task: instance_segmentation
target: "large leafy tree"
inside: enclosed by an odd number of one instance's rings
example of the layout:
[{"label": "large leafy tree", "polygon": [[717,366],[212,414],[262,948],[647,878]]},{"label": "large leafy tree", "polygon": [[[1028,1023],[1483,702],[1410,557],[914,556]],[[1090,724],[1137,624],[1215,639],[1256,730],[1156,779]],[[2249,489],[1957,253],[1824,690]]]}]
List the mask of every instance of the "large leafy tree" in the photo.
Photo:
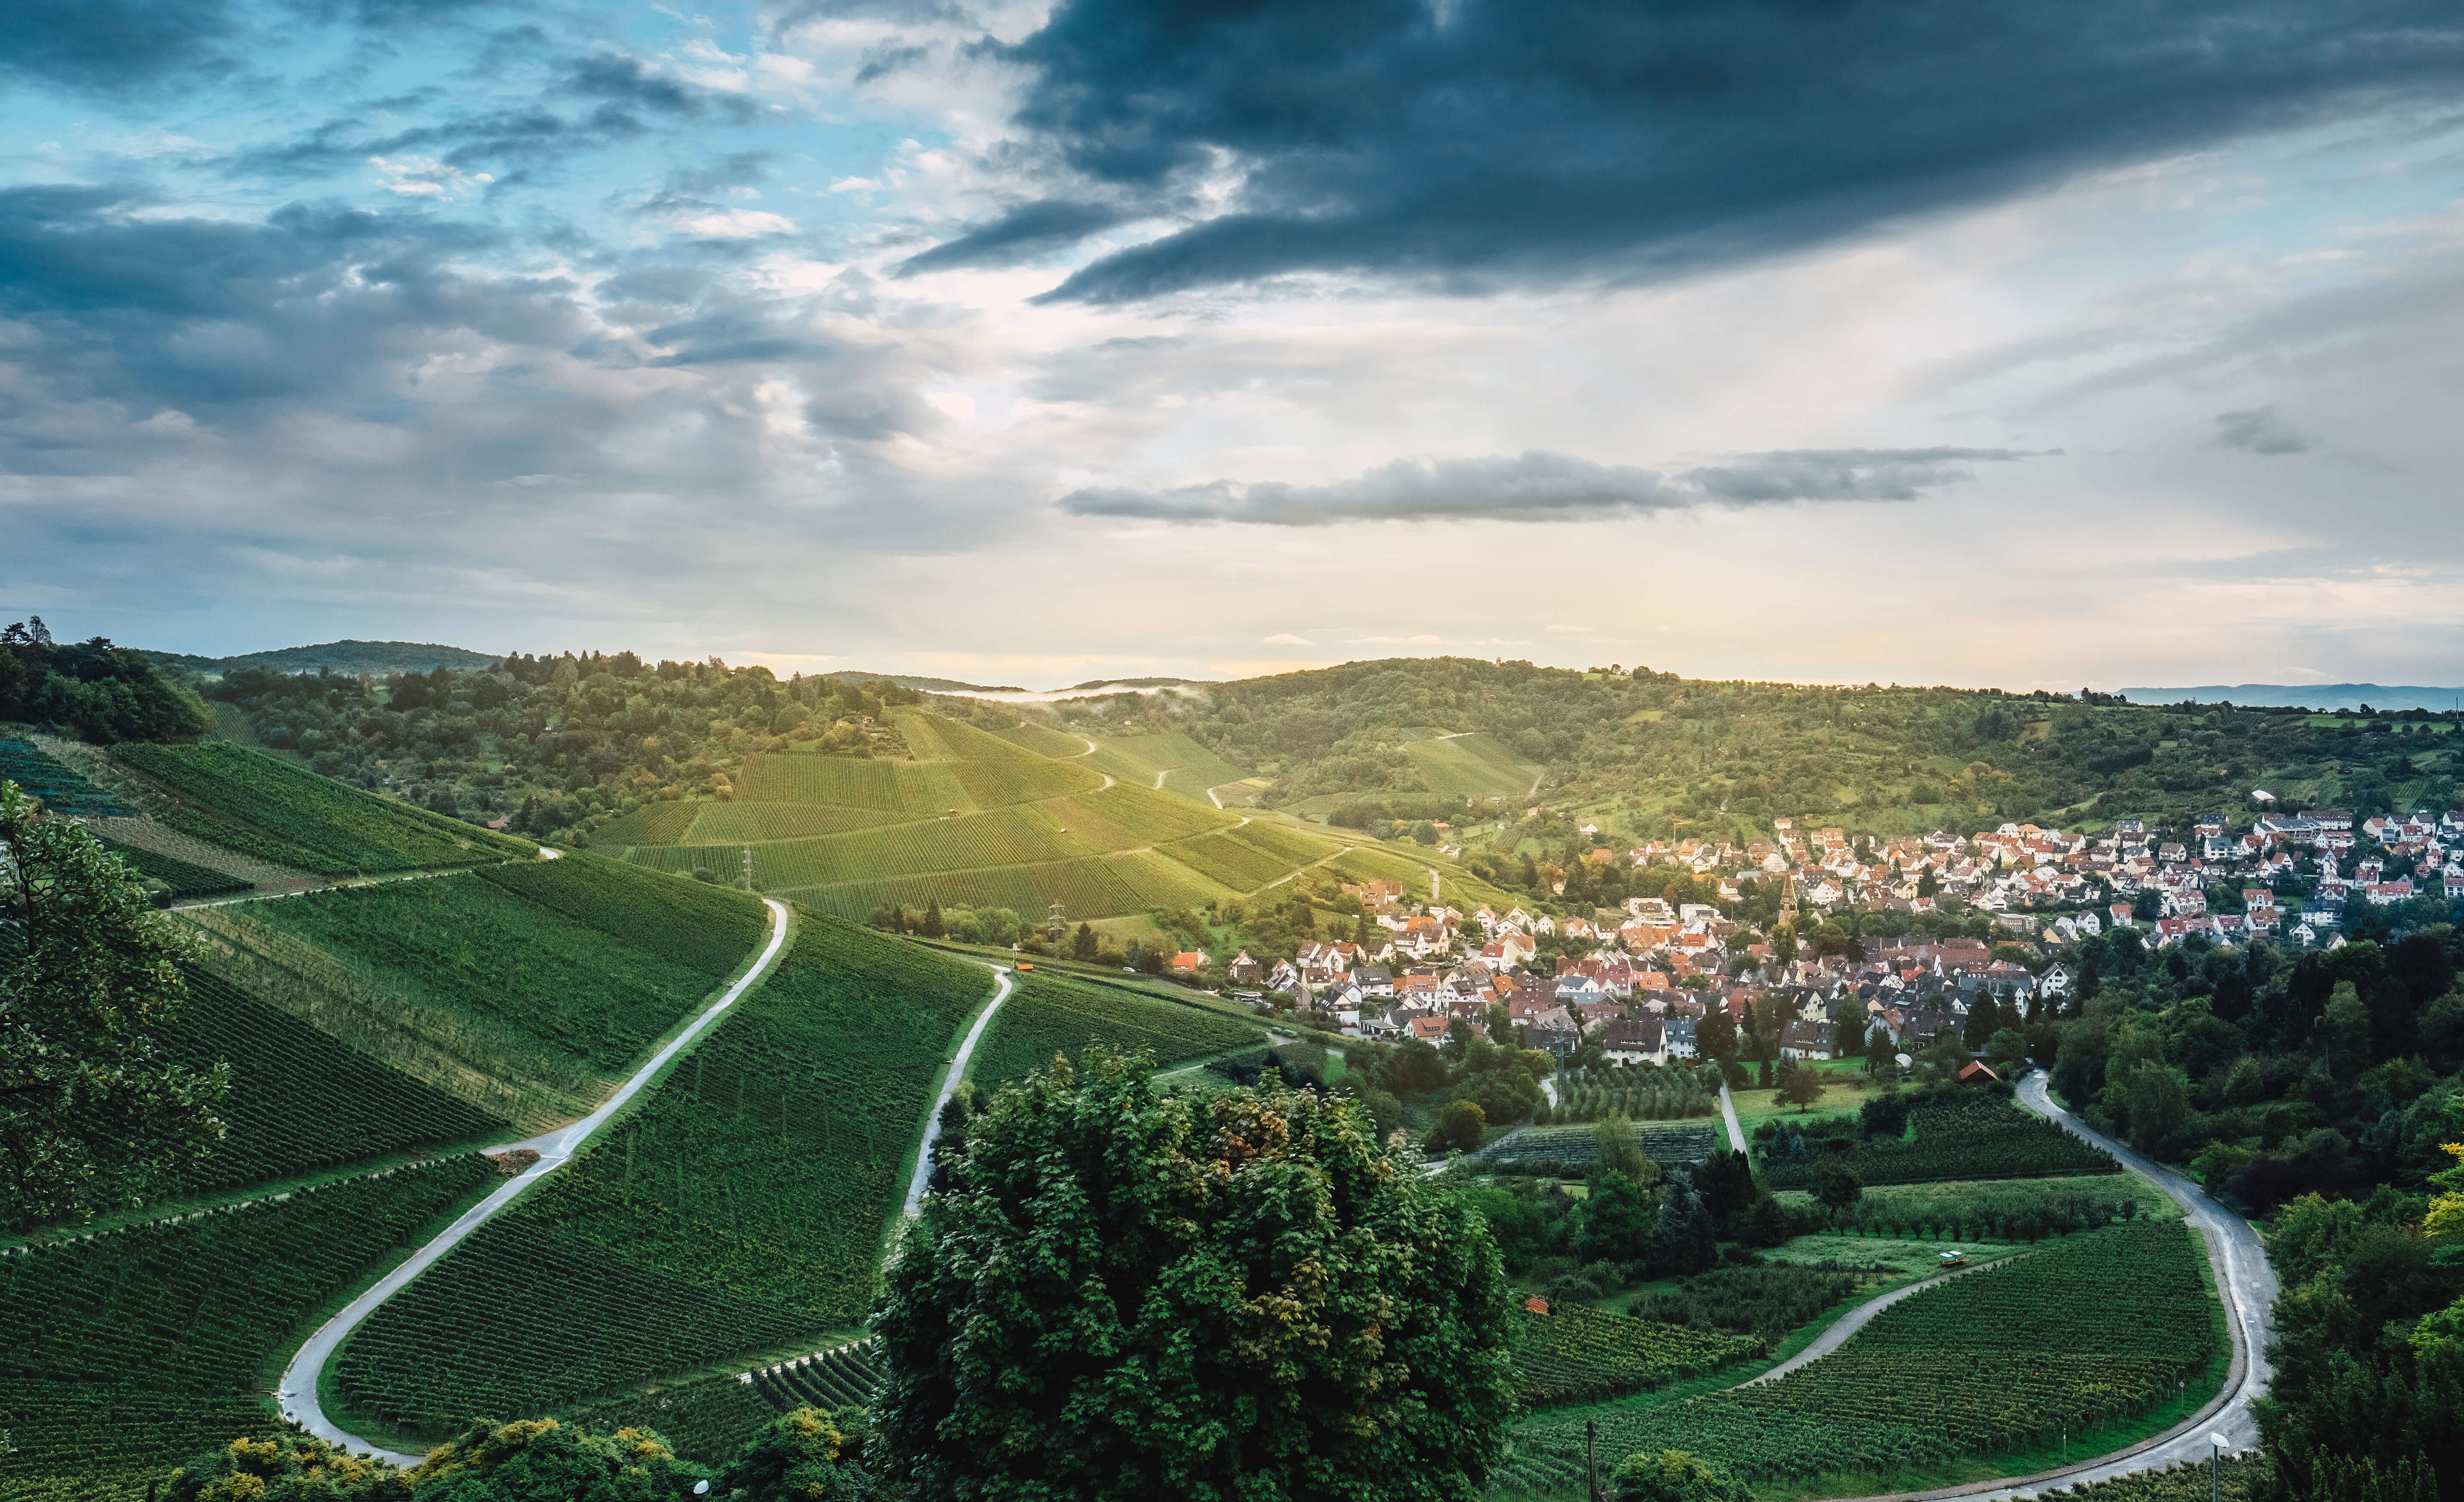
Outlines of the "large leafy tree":
[{"label": "large leafy tree", "polygon": [[84,1215],[138,1196],[151,1178],[189,1160],[219,1139],[224,1128],[213,1113],[227,1087],[227,1069],[194,1071],[158,1056],[150,1035],[174,1018],[182,999],[184,940],[170,919],[153,909],[139,880],[77,824],[39,817],[39,806],[13,784],[0,780],[0,1212],[16,1228]]},{"label": "large leafy tree", "polygon": [[1382,1149],[1355,1103],[1273,1090],[1195,1098],[1160,1093],[1145,1065],[1096,1049],[1074,1071],[1064,1061],[998,1094],[947,1162],[951,1178],[902,1240],[876,1319],[891,1371],[879,1412],[892,1465],[929,1499],[1466,1499],[1480,1496],[1514,1404],[1500,1258],[1479,1216]]}]

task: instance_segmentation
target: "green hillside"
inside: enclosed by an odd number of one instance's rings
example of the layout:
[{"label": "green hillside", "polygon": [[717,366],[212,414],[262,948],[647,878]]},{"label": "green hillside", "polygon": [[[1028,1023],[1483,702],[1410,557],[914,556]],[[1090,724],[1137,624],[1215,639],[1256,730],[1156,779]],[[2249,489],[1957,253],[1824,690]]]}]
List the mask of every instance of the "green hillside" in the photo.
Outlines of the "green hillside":
[{"label": "green hillside", "polygon": [[[842,917],[863,919],[881,906],[998,908],[1040,917],[1055,903],[1072,920],[1221,903],[1277,883],[1343,850],[1340,842],[1290,826],[1268,827],[1205,802],[1203,779],[1240,776],[1182,736],[1129,737],[1084,756],[1084,742],[1023,723],[999,735],[954,718],[902,709],[892,717],[910,762],[774,752],[748,757],[734,783],[732,802],[652,803],[607,823],[593,847],[652,870],[735,882],[749,851],[755,887]],[[1025,743],[1057,741],[1083,754],[1045,756]]]},{"label": "green hillside", "polygon": [[1264,1041],[1259,1027],[1210,1009],[1138,995],[1120,987],[1043,971],[1017,976],[1015,993],[1003,1004],[971,1064],[971,1078],[987,1087],[1019,1078],[1047,1064],[1057,1052],[1075,1061],[1089,1044],[1101,1043],[1122,1052],[1148,1050],[1161,1068]]},{"label": "green hillside", "polygon": [[216,1211],[50,1243],[0,1259],[0,1493],[14,1502],[138,1502],[172,1468],[208,1448],[281,1430],[267,1397],[297,1345],[347,1292],[431,1235],[499,1181],[491,1163],[468,1155]]},{"label": "green hillside", "polygon": [[806,916],[780,966],[591,1149],[382,1308],[342,1348],[335,1385],[349,1413],[385,1432],[439,1435],[472,1414],[559,1410],[715,1361],[804,1344],[859,1322],[869,1308],[884,1231],[903,1194],[908,1165],[942,1067],[961,1027],[993,992],[986,969],[821,917]]},{"label": "green hillside", "polygon": [[1526,762],[1496,737],[1478,732],[1436,733],[1403,741],[1400,747],[1429,791],[1444,797],[1460,797],[1477,802],[1523,800],[1532,795],[1543,778],[1543,767]]}]

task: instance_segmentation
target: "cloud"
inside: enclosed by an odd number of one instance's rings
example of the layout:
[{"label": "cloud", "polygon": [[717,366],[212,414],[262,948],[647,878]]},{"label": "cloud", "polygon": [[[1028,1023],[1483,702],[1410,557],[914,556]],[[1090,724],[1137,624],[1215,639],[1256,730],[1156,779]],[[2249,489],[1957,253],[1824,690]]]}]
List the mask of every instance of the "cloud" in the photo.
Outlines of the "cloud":
[{"label": "cloud", "polygon": [[238,33],[227,0],[22,0],[10,8],[5,47],[0,47],[0,73],[36,78],[88,93],[116,95],[227,74],[236,67],[231,45]]},{"label": "cloud", "polygon": [[1928,449],[1772,451],[1667,475],[1654,470],[1602,464],[1550,451],[1469,459],[1395,461],[1347,480],[1313,486],[1221,480],[1155,492],[1095,487],[1075,490],[1059,500],[1060,509],[1075,515],[1195,522],[1236,522],[1286,526],[1327,525],[1344,521],[1476,519],[1566,521],[1681,510],[1717,503],[1750,505],[1797,501],[1902,500],[1973,477],[1963,463],[2013,461],[2031,456],[2027,451],[1937,447]]},{"label": "cloud", "polygon": [[1008,264],[1068,246],[1127,217],[1123,210],[1096,204],[1058,201],[1039,201],[1019,206],[992,221],[908,258],[897,268],[901,276],[970,265]]},{"label": "cloud", "polygon": [[1309,646],[1314,645],[1308,637],[1288,632],[1280,632],[1262,638],[1264,644],[1276,645]]},{"label": "cloud", "polygon": [[2316,447],[2315,439],[2298,431],[2280,417],[2273,405],[2258,408],[2219,413],[2214,420],[2219,431],[2211,445],[2269,456],[2306,453]]},{"label": "cloud", "polygon": [[[1749,0],[1727,6],[1605,7],[1571,0],[1266,0],[1233,8],[1159,8],[1144,0],[1063,0],[1041,29],[1001,54],[1029,76],[1014,121],[1023,160],[1055,160],[1046,203],[1179,215],[1181,229],[1097,258],[1046,296],[1111,303],[1309,272],[1391,276],[1469,290],[1504,283],[1662,276],[1818,245],[1903,217],[1985,202],[2088,170],[2157,157],[2234,135],[2451,93],[2464,74],[2464,41],[2444,0],[2182,0],[2160,6],[1895,7]],[[1084,236],[1109,222],[1089,212],[1073,230]],[[979,234],[1023,220],[1027,205]]]}]

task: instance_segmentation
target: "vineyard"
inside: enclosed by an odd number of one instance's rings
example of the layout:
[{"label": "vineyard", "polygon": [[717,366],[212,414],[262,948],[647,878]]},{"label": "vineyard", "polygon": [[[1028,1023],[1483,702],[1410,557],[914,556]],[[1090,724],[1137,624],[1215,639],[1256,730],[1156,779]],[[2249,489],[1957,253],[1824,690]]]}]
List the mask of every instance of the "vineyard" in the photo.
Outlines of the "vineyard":
[{"label": "vineyard", "polygon": [[471,1414],[553,1409],[604,1397],[741,1353],[781,1348],[860,1321],[871,1303],[884,1227],[895,1210],[940,1065],[963,1021],[991,994],[986,970],[821,917],[807,917],[780,966],[591,1147],[378,1311],[344,1345],[336,1373],[348,1410],[394,1428],[437,1433]]},{"label": "vineyard", "polygon": [[177,795],[184,805],[163,815],[163,821],[187,833],[279,864],[329,874],[451,867],[532,856],[532,845],[363,792],[276,759],[224,742],[173,746],[130,742],[112,747],[111,757]]},{"label": "vineyard", "polygon": [[1160,1068],[1258,1043],[1262,1035],[1256,1027],[1218,1014],[1038,971],[1016,978],[1014,994],[1002,1005],[972,1062],[972,1076],[982,1085],[994,1085],[1015,1079],[1047,1064],[1057,1052],[1075,1061],[1090,1043],[1101,1043],[1124,1052],[1147,1049]]},{"label": "vineyard", "polygon": [[[1476,1162],[1482,1172],[1582,1177],[1596,1160],[1594,1126],[1529,1128],[1478,1153]],[[1709,1124],[1675,1127],[1637,1125],[1637,1136],[1646,1155],[1663,1165],[1690,1165],[1705,1161],[1716,1145],[1726,1141],[1720,1129]]]},{"label": "vineyard", "polygon": [[165,1056],[199,1069],[226,1059],[231,1064],[231,1090],[217,1113],[230,1127],[224,1140],[177,1181],[179,1192],[205,1193],[294,1177],[419,1148],[511,1137],[511,1123],[368,1058],[285,1013],[263,1004],[210,974],[192,973],[180,1021],[157,1036]]},{"label": "vineyard", "polygon": [[1862,1280],[1858,1273],[1822,1268],[1758,1265],[1716,1268],[1687,1277],[1676,1291],[1652,1295],[1634,1308],[1636,1315],[1702,1331],[1754,1337],[1768,1345],[1858,1292]]},{"label": "vineyard", "polygon": [[2019,1242],[2102,1226],[2113,1221],[2145,1215],[2165,1219],[2179,1213],[2171,1200],[2145,1189],[2145,1181],[2126,1176],[2102,1179],[2079,1178],[1886,1185],[1867,1189],[1859,1200],[1833,1218],[1837,1229],[1851,1234],[1900,1239]]},{"label": "vineyard", "polygon": [[775,894],[841,917],[860,920],[885,902],[918,910],[935,901],[943,907],[1005,908],[1023,915],[1040,916],[1056,901],[1068,920],[1145,910],[1136,894],[1106,859],[1084,858],[1037,864],[1000,867],[806,888],[786,889]]},{"label": "vineyard", "polygon": [[85,818],[132,817],[137,811],[27,741],[0,738],[0,779],[16,783],[22,791],[41,800],[48,813],[65,817]]},{"label": "vineyard", "polygon": [[1162,775],[1162,791],[1210,807],[1206,789],[1241,781],[1250,776],[1245,770],[1225,762],[1181,732],[1153,735],[1106,737],[1098,741],[1099,750],[1083,758],[1087,763],[1138,788],[1155,789],[1158,773]]},{"label": "vineyard", "polygon": [[498,1180],[488,1161],[466,1156],[202,1213],[0,1254],[0,1428],[12,1447],[0,1458],[0,1492],[15,1502],[132,1502],[148,1495],[148,1484],[204,1448],[279,1428],[267,1396],[305,1330],[344,1292],[427,1237]]},{"label": "vineyard", "polygon": [[1452,797],[1467,797],[1477,800],[1496,798],[1520,803],[1532,789],[1541,768],[1525,762],[1501,741],[1484,732],[1441,739],[1437,734],[1405,741],[1401,748],[1430,793]]},{"label": "vineyard", "polygon": [[1715,1068],[1680,1066],[1669,1068],[1586,1071],[1564,1076],[1558,1088],[1559,1106],[1543,1109],[1542,1122],[1585,1122],[1617,1113],[1632,1119],[1671,1119],[1711,1115],[1718,1111],[1718,1080]]},{"label": "vineyard", "polygon": [[[1877,1138],[1858,1141],[1848,1152],[1849,1160],[1869,1186],[1947,1180],[1989,1180],[2119,1173],[2117,1162],[2053,1122],[2028,1113],[1998,1093],[1961,1090],[1923,1098],[1910,1106],[1905,1138]],[[1756,1148],[1764,1182],[1772,1189],[1810,1189],[1818,1156],[1833,1149],[1782,1130]]]},{"label": "vineyard", "polygon": [[1333,851],[1333,845],[1322,845],[1302,860],[1293,860],[1243,837],[1249,832],[1245,829],[1214,831],[1159,847],[1159,851],[1201,875],[1242,894],[1256,891],[1291,873],[1295,868]]},{"label": "vineyard", "polygon": [[[2226,1347],[2220,1310],[2192,1233],[2180,1224],[2142,1222],[2072,1238],[1997,1268],[1947,1281],[1887,1309],[1837,1351],[1777,1381],[1655,1407],[1598,1411],[1601,1455],[1620,1457],[1639,1449],[1683,1448],[1749,1484],[1844,1470],[1877,1473],[2034,1446],[2066,1430],[2092,1452],[2096,1425],[2135,1416],[2178,1394],[2182,1383],[2217,1377]],[[1543,1420],[1520,1428],[1504,1482],[1534,1491],[1570,1490],[1580,1475],[1584,1435],[1579,1422]]]},{"label": "vineyard", "polygon": [[1694,1330],[1650,1318],[1639,1318],[1562,1303],[1546,1315],[1521,1310],[1514,1317],[1514,1358],[1518,1393],[1527,1407],[1585,1402],[1655,1388],[1668,1381],[1702,1375],[1759,1351],[1762,1343],[1752,1337]]},{"label": "vineyard", "polygon": [[175,899],[187,898],[253,890],[253,883],[189,862],[98,836],[99,843],[140,875],[162,883]]}]

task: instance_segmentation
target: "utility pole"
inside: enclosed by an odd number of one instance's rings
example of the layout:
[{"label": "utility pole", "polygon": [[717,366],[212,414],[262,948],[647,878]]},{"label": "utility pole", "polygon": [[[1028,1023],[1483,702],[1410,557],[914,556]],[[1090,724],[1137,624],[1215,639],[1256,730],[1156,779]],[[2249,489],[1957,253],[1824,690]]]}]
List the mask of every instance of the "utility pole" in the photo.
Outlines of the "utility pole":
[{"label": "utility pole", "polygon": [[1602,1502],[1596,1465],[1596,1425],[1595,1421],[1586,1421],[1587,1460],[1587,1484],[1591,1502]]}]

